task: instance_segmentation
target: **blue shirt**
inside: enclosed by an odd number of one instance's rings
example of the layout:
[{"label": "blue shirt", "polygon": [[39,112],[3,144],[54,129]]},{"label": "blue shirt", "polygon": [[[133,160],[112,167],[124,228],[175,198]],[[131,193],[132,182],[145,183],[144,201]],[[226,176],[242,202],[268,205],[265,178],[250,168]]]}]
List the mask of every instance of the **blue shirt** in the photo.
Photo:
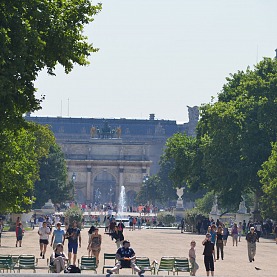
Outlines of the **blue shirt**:
[{"label": "blue shirt", "polygon": [[55,229],[53,233],[54,237],[55,235],[54,242],[55,243],[62,243],[63,241],[63,237],[65,233],[64,234],[64,230],[60,229],[61,230]]}]

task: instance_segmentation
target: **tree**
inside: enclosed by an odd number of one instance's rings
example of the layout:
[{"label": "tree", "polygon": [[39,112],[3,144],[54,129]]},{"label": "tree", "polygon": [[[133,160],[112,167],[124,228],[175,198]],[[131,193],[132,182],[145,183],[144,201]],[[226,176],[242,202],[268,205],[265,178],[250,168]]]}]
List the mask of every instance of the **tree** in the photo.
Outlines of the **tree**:
[{"label": "tree", "polygon": [[87,57],[93,52],[98,50],[88,43],[87,38],[83,35],[84,26],[93,20],[93,16],[97,14],[101,9],[101,4],[93,5],[90,0],[80,0],[76,1],[72,0],[32,0],[34,1],[22,0],[13,1],[7,0],[2,0],[0,4],[0,16],[1,20],[0,31],[0,47],[1,51],[0,62],[0,123],[1,128],[10,127],[13,125],[17,126],[23,123],[22,114],[40,109],[40,103],[44,98],[37,99],[34,94],[36,90],[34,86],[34,82],[38,74],[43,68],[47,68],[48,74],[54,75],[55,69],[58,63],[63,66],[66,73],[69,73],[73,68],[73,64],[88,65]]},{"label": "tree", "polygon": [[272,143],[272,151],[270,156],[268,160],[263,163],[262,168],[258,173],[259,177],[261,178],[261,182],[263,185],[262,187],[264,194],[261,201],[261,205],[262,211],[264,216],[270,217],[272,219],[277,220],[277,143],[275,142],[276,143]]},{"label": "tree", "polygon": [[67,175],[66,164],[63,153],[60,147],[56,143],[52,145],[51,144],[48,156],[43,158],[39,161],[40,171],[39,176],[39,180],[35,184],[34,195],[36,199],[33,206],[35,208],[41,208],[45,203],[50,198],[54,204],[65,202],[67,200],[73,200],[73,183],[71,182],[67,183]]},{"label": "tree", "polygon": [[164,158],[163,156],[164,161],[171,161],[171,168],[169,171],[169,176],[173,183],[173,187],[182,187],[189,184],[192,174],[193,163],[196,153],[196,140],[194,137],[190,137],[185,134],[177,133],[167,140],[166,145],[164,152]]},{"label": "tree", "polygon": [[51,131],[47,127],[28,122],[27,128],[21,128],[15,131],[7,130],[0,132],[0,200],[0,213],[13,212],[21,212],[30,209],[33,201],[33,184],[38,177],[39,167],[38,162],[42,157],[47,155],[49,150],[50,145],[54,143],[54,137]]},{"label": "tree", "polygon": [[201,117],[197,129],[197,137],[203,157],[200,165],[206,174],[205,185],[208,189],[213,190],[218,195],[221,202],[224,206],[233,207],[237,207],[243,194],[253,191],[258,199],[262,194],[261,184],[257,172],[261,169],[261,165],[268,159],[271,151],[271,142],[276,141],[277,97],[276,93],[277,73],[277,61],[269,58],[266,58],[255,66],[253,70],[247,69],[246,72],[240,71],[227,78],[227,82],[223,87],[223,91],[218,94],[218,103],[204,105],[201,109]]}]

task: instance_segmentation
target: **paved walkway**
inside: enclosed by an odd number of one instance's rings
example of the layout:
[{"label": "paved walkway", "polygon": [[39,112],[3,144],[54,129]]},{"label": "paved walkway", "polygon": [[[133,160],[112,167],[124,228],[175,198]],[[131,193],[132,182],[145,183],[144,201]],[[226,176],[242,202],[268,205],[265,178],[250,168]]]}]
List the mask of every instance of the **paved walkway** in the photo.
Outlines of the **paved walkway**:
[{"label": "paved walkway", "polygon": [[[200,267],[196,276],[205,276],[205,272],[202,253],[204,248],[201,243],[205,236],[185,233],[181,234],[179,230],[173,229],[143,229],[134,231],[124,230],[125,239],[129,239],[131,243],[131,247],[135,250],[137,256],[148,256],[151,260],[155,260],[159,261],[162,256],[188,256],[189,249],[191,240],[195,240],[197,244],[196,247],[197,261]],[[231,237],[229,237],[227,244],[224,250],[225,254],[224,260],[217,261],[215,265],[215,276],[277,276],[276,269],[276,258],[277,246],[273,240],[260,239],[260,241],[257,245],[257,254],[253,263],[249,263],[247,253],[247,246],[244,236],[237,247],[232,245]],[[44,260],[39,257],[40,252],[38,238],[37,229],[26,232],[23,241],[23,248],[15,247],[15,232],[4,232],[2,235],[2,247],[0,247],[0,254],[12,254],[16,255],[23,254],[33,254],[39,258],[39,266],[46,266],[46,259]],[[98,273],[102,275],[103,257],[103,253],[112,253],[116,252],[116,244],[111,240],[109,236],[104,234],[104,228],[99,231],[102,236],[103,240]],[[88,236],[87,234],[88,228],[81,231],[82,237],[82,246],[79,250],[78,257],[87,254],[87,246]],[[131,274],[131,270],[125,268],[120,274]],[[52,250],[48,246],[46,257],[50,257]],[[39,273],[46,273],[47,270],[42,269],[37,271]],[[188,275],[181,272],[179,275]],[[255,267],[262,269],[257,271]],[[67,252],[67,245],[65,249]]]}]

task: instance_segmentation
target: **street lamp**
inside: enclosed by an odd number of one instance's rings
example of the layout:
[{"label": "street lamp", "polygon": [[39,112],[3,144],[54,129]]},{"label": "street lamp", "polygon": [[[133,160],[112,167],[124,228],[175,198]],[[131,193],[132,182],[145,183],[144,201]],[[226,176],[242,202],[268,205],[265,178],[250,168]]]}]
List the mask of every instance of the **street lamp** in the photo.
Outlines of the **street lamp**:
[{"label": "street lamp", "polygon": [[71,180],[72,178],[73,186],[73,193],[74,201],[76,201],[76,193],[75,182],[77,177],[75,172],[73,172],[72,175]]},{"label": "street lamp", "polygon": [[146,174],[143,178],[143,181],[142,181],[145,191],[145,199],[147,203],[148,204],[149,204],[148,201],[148,192],[147,181],[149,180],[149,176],[147,175]]}]

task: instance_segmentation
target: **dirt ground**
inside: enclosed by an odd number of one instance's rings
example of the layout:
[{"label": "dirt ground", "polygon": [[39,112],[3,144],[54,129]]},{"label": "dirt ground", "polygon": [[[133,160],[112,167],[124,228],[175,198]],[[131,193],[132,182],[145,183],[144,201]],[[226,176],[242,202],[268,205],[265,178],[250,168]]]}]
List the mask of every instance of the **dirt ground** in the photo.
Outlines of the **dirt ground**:
[{"label": "dirt ground", "polygon": [[[187,257],[190,246],[190,240],[196,240],[196,259],[199,265],[199,269],[196,276],[205,276],[205,270],[203,260],[203,247],[201,243],[205,236],[186,233],[181,233],[176,229],[146,229],[131,231],[124,229],[124,238],[130,240],[133,249],[138,257],[144,256],[149,257],[151,261],[155,260],[159,261],[162,256]],[[255,262],[251,263],[248,261],[247,248],[245,237],[243,237],[237,247],[232,245],[232,238],[229,236],[227,245],[224,249],[224,260],[218,260],[215,265],[215,276],[277,276],[276,269],[276,256],[277,246],[274,240],[261,238],[259,243],[257,243],[257,253],[255,258]],[[6,232],[2,233],[2,245],[0,248],[0,254],[11,254],[15,255],[26,254],[32,254],[39,258],[38,266],[46,266],[46,259],[40,259],[38,228],[33,229],[35,230],[25,232],[23,239],[22,247],[15,247],[15,232]],[[97,273],[102,275],[103,257],[103,253],[116,253],[116,244],[108,235],[104,234],[104,229],[100,228],[99,232],[102,236],[102,247],[100,255],[100,263]],[[87,255],[88,229],[81,230],[82,240],[82,246],[78,252],[78,259],[83,255]],[[46,258],[49,258],[53,250],[48,246]],[[125,269],[120,272],[123,274],[131,274],[131,269]],[[46,273],[48,269],[39,269],[37,273]],[[186,273],[179,273],[179,275],[189,275]],[[67,253],[67,245],[65,245],[65,250]],[[262,270],[254,269],[256,267]],[[147,275],[151,273],[144,273]]]}]

